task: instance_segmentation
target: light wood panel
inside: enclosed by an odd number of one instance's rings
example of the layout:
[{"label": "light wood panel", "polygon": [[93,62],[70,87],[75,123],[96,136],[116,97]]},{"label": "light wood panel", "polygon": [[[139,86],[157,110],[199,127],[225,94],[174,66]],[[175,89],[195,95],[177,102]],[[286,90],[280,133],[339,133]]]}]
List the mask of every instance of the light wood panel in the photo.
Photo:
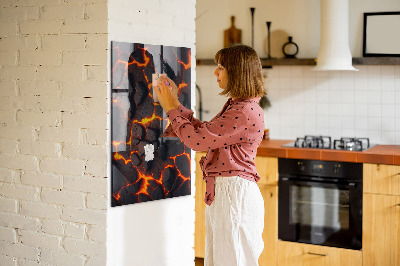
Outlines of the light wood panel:
[{"label": "light wood panel", "polygon": [[354,250],[337,248],[314,245],[283,241],[278,241],[277,246],[277,265],[280,266],[340,266],[362,266],[362,252]]},{"label": "light wood panel", "polygon": [[206,155],[206,153],[201,153],[197,152],[195,156],[196,166],[195,175],[196,173],[195,184],[196,188],[195,197],[195,257],[204,258],[205,254],[205,208],[204,197],[206,189],[205,187],[205,183],[203,180],[203,175],[199,165],[199,161],[201,157]]},{"label": "light wood panel", "polygon": [[263,233],[264,249],[259,259],[259,266],[267,266],[276,265],[276,254],[277,232],[277,215],[278,193],[278,187],[276,186],[259,185],[260,190],[262,194],[264,201],[265,216],[264,217],[264,228]]},{"label": "light wood panel", "polygon": [[278,158],[266,157],[261,156],[257,156],[255,159],[255,163],[256,165],[257,171],[261,177],[261,178],[258,182],[259,185],[277,185],[278,183]]},{"label": "light wood panel", "polygon": [[400,196],[395,196],[372,194],[364,194],[363,201],[364,208],[363,217],[363,256],[364,266],[375,266],[381,265],[400,266]]},{"label": "light wood panel", "polygon": [[363,164],[363,189],[364,193],[372,193],[392,195],[400,195],[400,166],[393,165],[373,164]]}]

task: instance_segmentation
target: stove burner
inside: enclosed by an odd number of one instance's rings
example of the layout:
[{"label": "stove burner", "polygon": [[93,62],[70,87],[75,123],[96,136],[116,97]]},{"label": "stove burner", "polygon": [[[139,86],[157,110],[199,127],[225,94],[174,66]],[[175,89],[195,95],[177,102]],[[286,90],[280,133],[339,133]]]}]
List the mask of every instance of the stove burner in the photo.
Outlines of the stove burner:
[{"label": "stove burner", "polygon": [[298,137],[295,142],[293,142],[283,145],[287,147],[308,148],[326,149],[330,149],[350,151],[363,151],[371,147],[370,143],[368,138],[355,138],[343,137],[332,142],[331,137],[327,136],[317,136],[307,135],[304,137]]},{"label": "stove burner", "polygon": [[370,146],[369,139],[367,138],[342,138],[339,140],[334,140],[334,143],[333,148],[336,149],[354,151],[362,151],[369,148]]},{"label": "stove burner", "polygon": [[312,148],[318,148],[329,149],[331,146],[331,137],[327,136],[315,136],[307,135],[303,138],[297,138],[295,143],[294,145],[295,147]]}]

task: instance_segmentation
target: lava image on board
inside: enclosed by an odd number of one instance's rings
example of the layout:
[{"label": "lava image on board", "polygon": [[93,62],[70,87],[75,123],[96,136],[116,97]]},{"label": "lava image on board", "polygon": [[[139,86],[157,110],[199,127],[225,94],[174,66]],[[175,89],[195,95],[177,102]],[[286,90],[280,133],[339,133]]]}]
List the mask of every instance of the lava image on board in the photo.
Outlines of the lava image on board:
[{"label": "lava image on board", "polygon": [[112,185],[111,206],[117,206],[182,196],[191,194],[190,166],[191,162],[191,150],[176,137],[161,137],[168,125],[168,120],[159,103],[153,100],[152,77],[153,73],[165,74],[176,83],[180,102],[187,108],[191,108],[191,48],[133,43],[111,42],[111,162],[112,168],[111,173]]}]

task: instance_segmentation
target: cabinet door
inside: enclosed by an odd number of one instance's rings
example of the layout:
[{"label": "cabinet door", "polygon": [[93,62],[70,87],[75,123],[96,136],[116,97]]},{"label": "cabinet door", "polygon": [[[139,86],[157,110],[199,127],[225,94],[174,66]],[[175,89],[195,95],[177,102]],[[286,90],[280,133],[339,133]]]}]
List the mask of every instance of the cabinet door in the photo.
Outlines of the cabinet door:
[{"label": "cabinet door", "polygon": [[273,186],[259,185],[264,201],[264,207],[265,211],[264,220],[264,228],[263,233],[264,249],[259,259],[259,266],[267,266],[276,265],[276,260],[275,256],[276,252],[277,234],[277,216],[278,190],[277,186]]},{"label": "cabinet door", "polygon": [[339,266],[362,266],[362,251],[337,248],[306,244],[283,241],[278,241],[277,250],[277,266]]},{"label": "cabinet door", "polygon": [[277,158],[269,157],[258,156],[255,158],[255,162],[257,170],[261,178],[258,182],[258,184],[269,185],[277,185],[278,181],[278,160]]},{"label": "cabinet door", "polygon": [[363,164],[363,187],[364,193],[373,193],[393,195],[400,195],[400,166],[393,165],[373,164]]},{"label": "cabinet door", "polygon": [[400,266],[400,196],[395,196],[371,194],[364,194],[363,199],[363,266],[379,266],[381,265]]},{"label": "cabinet door", "polygon": [[206,153],[201,153],[197,152],[195,156],[196,167],[195,174],[195,185],[196,189],[195,194],[195,257],[204,258],[205,254],[205,205],[204,200],[205,190],[205,182],[203,182],[203,175],[201,170],[199,166],[199,161],[202,156],[205,156]]}]

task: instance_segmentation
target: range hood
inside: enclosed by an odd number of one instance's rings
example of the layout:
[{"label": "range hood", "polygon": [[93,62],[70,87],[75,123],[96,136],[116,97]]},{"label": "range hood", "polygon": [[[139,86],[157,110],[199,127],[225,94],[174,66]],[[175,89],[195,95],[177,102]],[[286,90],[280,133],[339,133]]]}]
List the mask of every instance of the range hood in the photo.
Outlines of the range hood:
[{"label": "range hood", "polygon": [[321,0],[321,29],[320,46],[317,60],[317,64],[314,70],[319,71],[344,70],[359,71],[352,66],[352,57],[349,46],[349,15],[348,0]]}]

